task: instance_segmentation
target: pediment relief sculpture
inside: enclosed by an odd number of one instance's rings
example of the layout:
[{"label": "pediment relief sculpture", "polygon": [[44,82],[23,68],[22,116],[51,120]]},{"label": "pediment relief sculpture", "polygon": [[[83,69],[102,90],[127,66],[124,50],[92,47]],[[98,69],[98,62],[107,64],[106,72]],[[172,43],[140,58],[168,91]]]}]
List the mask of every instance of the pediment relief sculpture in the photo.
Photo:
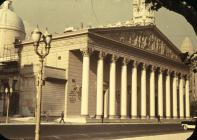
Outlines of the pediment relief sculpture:
[{"label": "pediment relief sculpture", "polygon": [[151,30],[145,29],[141,29],[143,30],[122,30],[110,32],[103,32],[105,33],[99,32],[99,33],[106,37],[119,42],[129,45],[129,46],[138,48],[153,52],[169,58],[176,60],[180,60],[178,55],[175,50],[174,50],[171,48],[170,47],[163,38],[157,35]]}]

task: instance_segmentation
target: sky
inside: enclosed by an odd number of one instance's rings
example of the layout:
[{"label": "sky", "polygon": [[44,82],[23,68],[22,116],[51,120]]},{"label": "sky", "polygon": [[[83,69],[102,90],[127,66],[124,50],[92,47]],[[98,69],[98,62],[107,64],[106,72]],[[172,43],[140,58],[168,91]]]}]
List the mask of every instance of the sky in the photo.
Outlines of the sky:
[{"label": "sky", "polygon": [[[13,7],[16,14],[21,17],[24,21],[25,27],[28,36],[38,23],[40,29],[43,30],[47,27],[49,31],[53,34],[63,33],[64,29],[71,26],[76,28],[80,27],[81,23],[82,23],[86,26],[90,25],[96,27],[100,25],[104,25],[116,23],[120,21],[126,21],[132,19],[132,0],[13,0]],[[193,46],[197,48],[197,37],[191,25],[187,22],[183,16],[177,14],[166,9],[162,8],[156,14],[156,25],[177,47],[181,46],[182,42],[186,36],[190,38],[193,44]]]}]

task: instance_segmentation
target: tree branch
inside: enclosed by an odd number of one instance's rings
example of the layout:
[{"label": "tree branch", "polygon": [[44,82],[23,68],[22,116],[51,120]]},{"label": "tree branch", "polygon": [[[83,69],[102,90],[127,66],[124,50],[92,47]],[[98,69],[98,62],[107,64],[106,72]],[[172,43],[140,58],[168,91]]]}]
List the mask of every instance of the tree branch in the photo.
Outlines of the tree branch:
[{"label": "tree branch", "polygon": [[160,9],[161,7],[165,7],[167,9],[171,11],[173,11],[185,17],[185,18],[192,26],[197,36],[197,3],[193,1],[196,1],[194,0],[146,0],[146,4],[147,3],[151,4],[151,9],[156,10]]}]

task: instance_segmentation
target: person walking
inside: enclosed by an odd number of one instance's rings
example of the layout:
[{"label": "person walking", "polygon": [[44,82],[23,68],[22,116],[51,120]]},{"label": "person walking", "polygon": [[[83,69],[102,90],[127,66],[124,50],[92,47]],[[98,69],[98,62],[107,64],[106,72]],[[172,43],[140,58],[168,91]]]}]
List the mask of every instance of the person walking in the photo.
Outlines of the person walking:
[{"label": "person walking", "polygon": [[157,118],[158,119],[158,123],[161,123],[160,116],[159,114]]},{"label": "person walking", "polygon": [[65,123],[64,118],[64,111],[62,111],[61,116],[61,118],[59,122],[60,124],[61,122]]}]

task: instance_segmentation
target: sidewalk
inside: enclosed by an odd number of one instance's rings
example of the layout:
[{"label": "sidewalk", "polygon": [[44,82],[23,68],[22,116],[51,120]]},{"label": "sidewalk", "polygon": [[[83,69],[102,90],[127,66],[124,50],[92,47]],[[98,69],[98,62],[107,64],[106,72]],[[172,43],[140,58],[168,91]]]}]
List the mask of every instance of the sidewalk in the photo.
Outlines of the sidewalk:
[{"label": "sidewalk", "polygon": [[[99,120],[90,118],[91,119],[88,119],[87,123],[84,124],[84,123],[71,122],[67,122],[67,123],[72,124],[82,124],[86,125],[89,124],[89,125],[94,124],[158,124],[157,119],[124,119],[126,120],[114,119],[112,120],[108,119],[104,120],[103,123]],[[31,124],[35,123],[35,117],[9,117],[9,123],[12,124]],[[181,121],[185,121],[185,119],[161,119],[161,122],[159,124],[177,124],[181,124]],[[46,122],[45,118],[41,118],[41,123],[46,124],[57,124],[59,122],[60,118],[56,117],[58,118],[49,119]],[[4,116],[2,117],[1,115],[0,120],[0,124],[5,124],[6,117]]]},{"label": "sidewalk", "polygon": [[193,132],[186,132],[184,133],[169,134],[156,135],[154,136],[146,136],[138,137],[128,138],[114,139],[117,140],[174,140],[172,139],[177,140],[185,140],[190,137]]},{"label": "sidewalk", "polygon": [[[0,117],[0,125],[4,125],[19,124],[17,125],[24,124],[22,125],[27,124],[35,124],[35,117],[9,117],[9,121],[8,122],[10,123],[7,124],[5,123],[6,117]],[[41,119],[41,123],[46,124],[57,124],[58,122],[58,120],[48,121]]]}]

